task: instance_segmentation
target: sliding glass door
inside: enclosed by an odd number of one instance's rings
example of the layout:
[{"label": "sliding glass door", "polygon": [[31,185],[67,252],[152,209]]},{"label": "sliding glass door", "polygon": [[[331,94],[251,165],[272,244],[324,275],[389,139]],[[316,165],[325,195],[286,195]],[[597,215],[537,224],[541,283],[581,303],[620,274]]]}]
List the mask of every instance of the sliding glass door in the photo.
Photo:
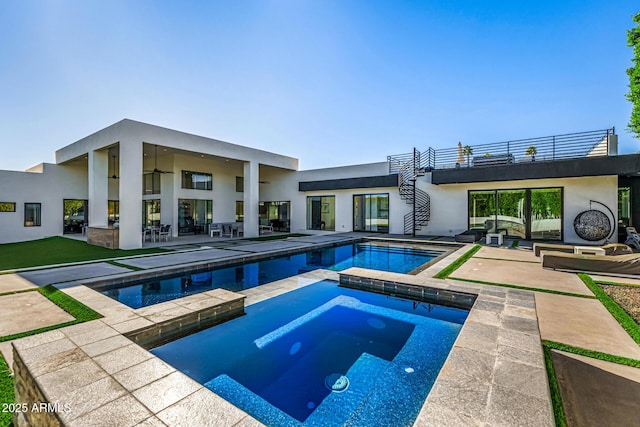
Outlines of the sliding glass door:
[{"label": "sliding glass door", "polygon": [[366,194],[364,195],[357,195],[353,196],[353,231],[365,231],[389,233],[389,194]]},{"label": "sliding glass door", "polygon": [[497,231],[513,237],[526,238],[526,215],[527,211],[526,190],[499,190],[497,193]]},{"label": "sliding glass door", "polygon": [[178,231],[178,235],[195,234],[199,234],[207,232],[207,225],[212,222],[212,200],[178,199],[178,220],[179,224]]},{"label": "sliding glass door", "polygon": [[160,199],[155,199],[151,200],[143,200],[143,215],[142,222],[144,227],[159,226],[160,224]]},{"label": "sliding glass door", "polygon": [[290,232],[290,218],[289,214],[290,210],[290,201],[268,201],[259,203],[259,221],[260,225],[273,225],[274,230]]},{"label": "sliding glass door", "polygon": [[501,190],[469,191],[468,206],[468,214],[469,228],[480,230],[487,233],[499,232],[512,237],[536,240],[562,240],[563,235],[562,230],[563,217],[562,212],[563,197],[562,188],[542,188],[540,189],[517,189]]},{"label": "sliding glass door", "polygon": [[549,189],[531,189],[531,239],[552,240],[562,240],[562,189],[558,188],[551,188]]},{"label": "sliding glass door", "polygon": [[88,200],[66,199],[63,202],[63,222],[64,220],[63,234],[81,233],[83,230],[83,226],[88,223]]},{"label": "sliding glass door", "polygon": [[309,196],[307,199],[307,229],[314,230],[326,230],[335,231],[335,196]]}]

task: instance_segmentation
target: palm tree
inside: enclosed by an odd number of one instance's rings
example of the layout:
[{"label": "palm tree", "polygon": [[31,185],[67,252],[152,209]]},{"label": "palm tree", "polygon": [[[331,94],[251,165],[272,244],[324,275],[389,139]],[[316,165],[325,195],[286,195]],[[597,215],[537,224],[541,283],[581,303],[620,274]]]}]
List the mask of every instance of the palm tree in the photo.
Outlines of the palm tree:
[{"label": "palm tree", "polygon": [[532,161],[535,161],[535,155],[537,154],[537,150],[535,146],[533,145],[532,145],[528,147],[525,153],[526,156],[530,156],[532,157]]},{"label": "palm tree", "polygon": [[467,157],[467,166],[469,166],[470,165],[469,160],[469,156],[473,154],[473,149],[469,145],[465,145],[462,150],[463,154]]}]

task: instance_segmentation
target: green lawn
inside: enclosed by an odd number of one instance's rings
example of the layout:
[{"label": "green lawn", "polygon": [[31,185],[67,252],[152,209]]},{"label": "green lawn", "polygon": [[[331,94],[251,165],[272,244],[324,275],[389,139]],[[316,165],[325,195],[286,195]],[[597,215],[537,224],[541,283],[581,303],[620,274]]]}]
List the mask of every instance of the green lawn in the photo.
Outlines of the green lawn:
[{"label": "green lawn", "polygon": [[167,251],[160,248],[155,248],[131,250],[114,250],[87,244],[82,241],[60,237],[51,237],[43,239],[16,243],[0,244],[0,271],[56,264],[97,260],[118,257],[157,253]]},{"label": "green lawn", "polygon": [[[15,402],[13,377],[2,355],[0,353],[0,405],[5,404],[13,403]],[[0,411],[0,427],[9,426],[12,424],[12,412]]]}]

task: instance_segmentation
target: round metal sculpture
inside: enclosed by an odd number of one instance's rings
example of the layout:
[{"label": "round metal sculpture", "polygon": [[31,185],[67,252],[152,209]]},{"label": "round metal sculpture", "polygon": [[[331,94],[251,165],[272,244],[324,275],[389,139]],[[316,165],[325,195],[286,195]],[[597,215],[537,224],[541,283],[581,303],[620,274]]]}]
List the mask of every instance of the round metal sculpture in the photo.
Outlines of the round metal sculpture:
[{"label": "round metal sculpture", "polygon": [[590,210],[584,211],[577,215],[574,221],[574,229],[577,235],[581,238],[588,241],[596,241],[605,239],[611,233],[611,223],[607,215],[600,210]]}]

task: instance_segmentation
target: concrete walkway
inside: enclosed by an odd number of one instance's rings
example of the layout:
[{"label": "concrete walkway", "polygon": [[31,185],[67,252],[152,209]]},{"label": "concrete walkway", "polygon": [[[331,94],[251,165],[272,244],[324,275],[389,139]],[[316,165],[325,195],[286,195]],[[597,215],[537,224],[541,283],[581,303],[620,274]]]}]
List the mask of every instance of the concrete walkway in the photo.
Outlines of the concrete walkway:
[{"label": "concrete walkway", "polygon": [[[635,397],[640,393],[640,369],[553,350],[552,357],[562,396],[568,424],[584,426],[619,425],[633,425],[637,423],[640,404]],[[609,354],[640,360],[640,346],[636,343],[597,299],[560,295],[547,292],[535,292],[535,305],[541,339],[556,342]],[[520,286],[592,296],[593,294],[575,274],[542,269],[539,259],[528,249],[495,248],[484,246],[469,261],[453,273],[452,277]],[[640,284],[640,279],[619,278],[608,276],[593,276],[594,280],[623,283]]]},{"label": "concrete walkway", "polygon": [[532,263],[531,259],[536,259],[531,252],[527,253],[519,250],[490,248],[484,247],[452,274],[451,278],[456,278],[494,283],[506,284],[524,287],[558,291],[588,296],[594,296],[591,292],[576,274],[542,269],[539,263]]}]

